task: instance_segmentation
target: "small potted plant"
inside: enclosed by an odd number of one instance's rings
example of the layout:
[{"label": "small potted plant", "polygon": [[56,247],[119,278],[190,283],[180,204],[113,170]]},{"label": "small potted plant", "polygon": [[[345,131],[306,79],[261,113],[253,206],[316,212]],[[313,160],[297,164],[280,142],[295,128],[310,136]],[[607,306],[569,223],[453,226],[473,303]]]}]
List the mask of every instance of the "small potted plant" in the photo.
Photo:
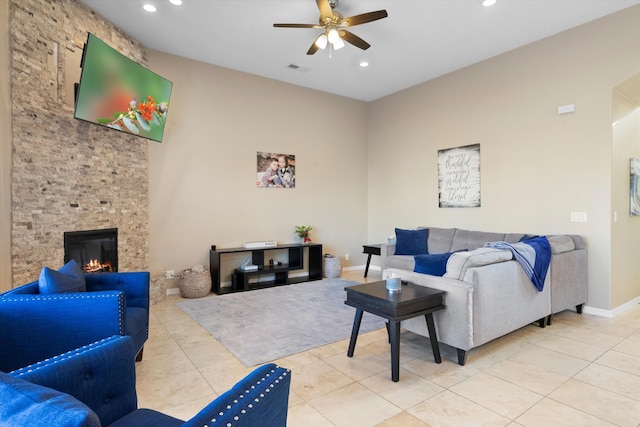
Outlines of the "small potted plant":
[{"label": "small potted plant", "polygon": [[303,243],[306,244],[311,243],[311,240],[309,236],[312,229],[312,227],[310,226],[295,226],[295,231],[298,236],[302,239],[303,239]]}]

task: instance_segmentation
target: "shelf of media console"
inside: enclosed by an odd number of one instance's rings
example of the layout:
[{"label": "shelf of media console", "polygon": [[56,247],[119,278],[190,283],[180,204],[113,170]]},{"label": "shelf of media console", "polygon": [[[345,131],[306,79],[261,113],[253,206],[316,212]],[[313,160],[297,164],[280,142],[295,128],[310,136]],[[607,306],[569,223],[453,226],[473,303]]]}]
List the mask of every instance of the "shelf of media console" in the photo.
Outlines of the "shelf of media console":
[{"label": "shelf of media console", "polygon": [[[241,247],[210,250],[210,270],[212,282],[212,292],[220,294],[236,292],[322,279],[322,244],[312,243],[308,244],[287,244],[258,248],[249,248]],[[236,267],[231,274],[231,287],[221,287],[221,273],[222,255],[246,252],[251,253],[251,264],[259,266],[257,270],[249,271],[244,271]],[[286,250],[288,254],[288,264],[275,265],[265,264],[265,251]],[[308,252],[308,275],[297,277],[289,277],[289,271],[304,270],[304,253],[305,247]],[[269,275],[275,276],[273,280],[250,282],[250,277]]]}]

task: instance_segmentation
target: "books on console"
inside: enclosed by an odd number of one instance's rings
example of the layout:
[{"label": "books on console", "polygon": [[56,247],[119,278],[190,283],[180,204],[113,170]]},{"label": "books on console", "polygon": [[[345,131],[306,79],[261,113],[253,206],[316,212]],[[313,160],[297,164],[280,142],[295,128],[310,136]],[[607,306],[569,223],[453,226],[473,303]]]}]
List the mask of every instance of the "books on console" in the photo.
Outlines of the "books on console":
[{"label": "books on console", "polygon": [[274,240],[269,240],[271,241],[263,241],[249,242],[245,242],[243,245],[244,248],[255,249],[259,248],[276,247],[278,243]]}]

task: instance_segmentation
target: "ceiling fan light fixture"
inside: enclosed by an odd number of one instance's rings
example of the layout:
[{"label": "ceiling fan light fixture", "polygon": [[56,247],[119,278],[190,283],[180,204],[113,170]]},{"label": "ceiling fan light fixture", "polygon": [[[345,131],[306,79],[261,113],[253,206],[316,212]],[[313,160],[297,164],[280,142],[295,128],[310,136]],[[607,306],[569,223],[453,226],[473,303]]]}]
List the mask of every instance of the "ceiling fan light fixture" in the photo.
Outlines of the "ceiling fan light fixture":
[{"label": "ceiling fan light fixture", "polygon": [[327,37],[325,34],[321,34],[316,40],[315,43],[318,48],[323,50],[326,48],[328,41]]},{"label": "ceiling fan light fixture", "polygon": [[388,16],[387,11],[383,9],[355,15],[345,18],[341,13],[335,10],[339,0],[316,0],[316,4],[320,13],[320,16],[317,24],[302,23],[274,23],[272,27],[279,28],[305,28],[324,29],[323,33],[317,36],[307,51],[307,55],[313,55],[319,50],[328,48],[330,58],[334,50],[338,50],[342,48],[348,43],[362,50],[367,50],[371,45],[356,35],[344,28],[351,27],[379,20]]},{"label": "ceiling fan light fixture", "polygon": [[496,0],[484,0],[482,3],[483,6],[488,7],[492,6],[496,4]]},{"label": "ceiling fan light fixture", "polygon": [[327,36],[328,40],[330,43],[335,45],[338,41],[339,40],[341,40],[339,33],[335,28],[331,28],[328,32]]}]

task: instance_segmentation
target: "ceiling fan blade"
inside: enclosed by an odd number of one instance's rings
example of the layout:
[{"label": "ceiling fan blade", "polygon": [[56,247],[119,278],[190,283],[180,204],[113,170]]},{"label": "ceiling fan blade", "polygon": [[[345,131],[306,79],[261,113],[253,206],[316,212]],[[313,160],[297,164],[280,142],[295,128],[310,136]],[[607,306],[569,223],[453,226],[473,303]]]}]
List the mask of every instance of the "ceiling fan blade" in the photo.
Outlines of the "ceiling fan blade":
[{"label": "ceiling fan blade", "polygon": [[340,33],[341,38],[345,41],[363,50],[367,50],[371,45],[361,38],[350,32],[345,30],[341,30]]},{"label": "ceiling fan blade", "polygon": [[316,53],[319,49],[319,48],[316,44],[316,42],[317,38],[316,38],[313,43],[310,47],[308,51],[307,50],[307,55],[312,55]]},{"label": "ceiling fan blade", "polygon": [[333,13],[328,0],[316,0],[318,8],[322,17],[323,21],[327,18],[331,19],[332,17],[333,19]]},{"label": "ceiling fan blade", "polygon": [[282,23],[278,24],[273,24],[274,27],[279,28],[324,28],[324,27],[317,24],[295,24]]},{"label": "ceiling fan blade", "polygon": [[374,11],[357,15],[350,17],[344,18],[339,25],[344,26],[353,26],[362,24],[370,22],[384,18],[386,18],[388,15],[386,10],[377,10],[379,11]]}]

